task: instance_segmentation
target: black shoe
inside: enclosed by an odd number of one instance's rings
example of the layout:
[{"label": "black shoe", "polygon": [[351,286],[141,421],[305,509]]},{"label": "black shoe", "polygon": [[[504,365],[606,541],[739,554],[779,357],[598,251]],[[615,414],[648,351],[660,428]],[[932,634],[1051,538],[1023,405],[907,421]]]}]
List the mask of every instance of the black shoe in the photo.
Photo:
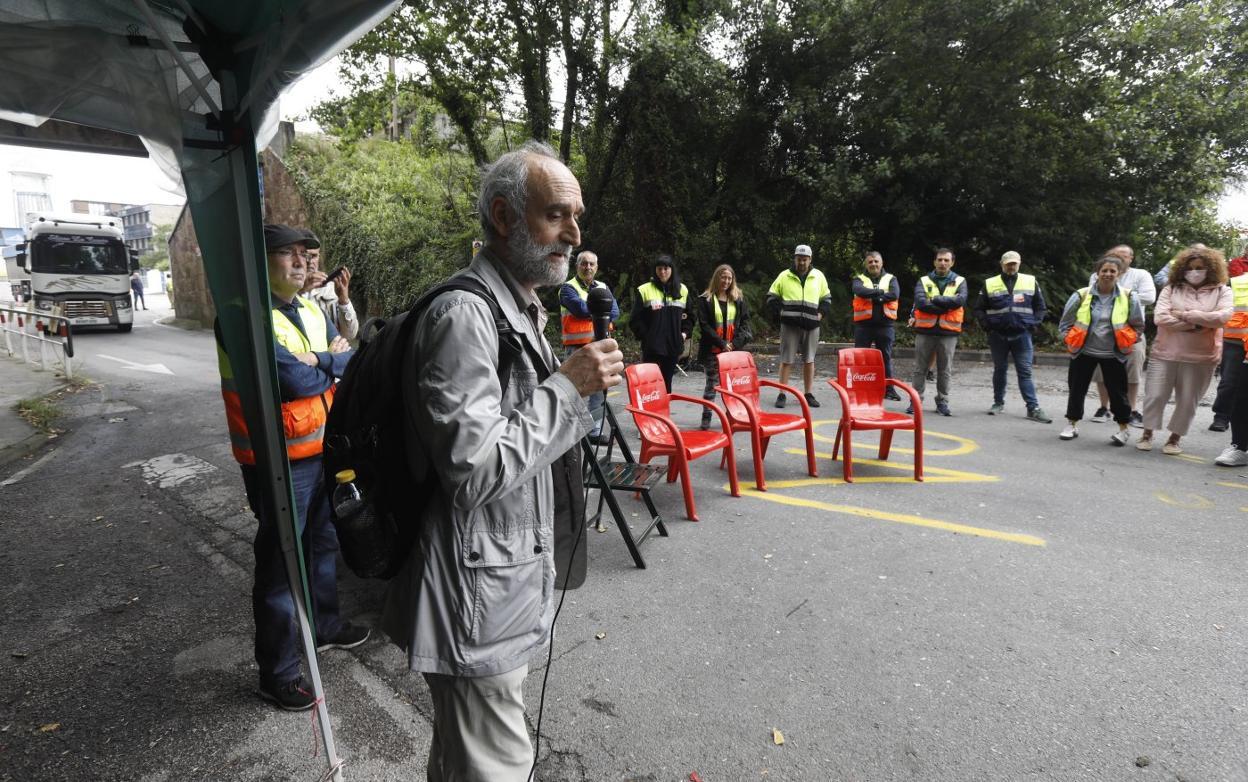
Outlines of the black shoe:
[{"label": "black shoe", "polygon": [[1228,431],[1229,425],[1228,421],[1221,419],[1215,417],[1215,418],[1208,428],[1209,431],[1220,432]]},{"label": "black shoe", "polygon": [[946,417],[951,416],[951,411],[946,402],[937,402],[936,407],[937,413],[941,415]]},{"label": "black shoe", "polygon": [[901,401],[901,398],[894,387],[890,386],[886,388],[884,395],[884,399],[892,401]]},{"label": "black shoe", "polygon": [[1129,426],[1136,428],[1143,428],[1143,423],[1142,414],[1138,411],[1131,411],[1129,419]]},{"label": "black shoe", "polygon": [[936,382],[936,374],[935,370],[929,369],[926,373],[926,380],[929,382]]},{"label": "black shoe", "polygon": [[914,408],[912,404],[908,406],[906,410],[904,414],[913,416],[914,414]]},{"label": "black shoe", "polygon": [[368,628],[346,623],[333,638],[318,639],[316,651],[320,652],[335,649],[351,649],[359,646],[366,642],[372,633]]},{"label": "black shoe", "polygon": [[287,683],[270,688],[262,683],[256,692],[262,699],[272,702],[280,708],[289,711],[303,711],[312,708],[315,704],[315,698],[309,685],[308,685],[301,676]]},{"label": "black shoe", "polygon": [[599,432],[601,433],[588,435],[589,442],[594,445],[607,445],[611,443],[611,435],[605,432]]},{"label": "black shoe", "polygon": [[805,399],[810,407],[815,408],[821,407],[820,403],[819,403],[812,393],[808,392],[804,394]]},{"label": "black shoe", "polygon": [[786,393],[779,393],[776,399],[775,404],[775,408],[784,408],[786,404]]}]

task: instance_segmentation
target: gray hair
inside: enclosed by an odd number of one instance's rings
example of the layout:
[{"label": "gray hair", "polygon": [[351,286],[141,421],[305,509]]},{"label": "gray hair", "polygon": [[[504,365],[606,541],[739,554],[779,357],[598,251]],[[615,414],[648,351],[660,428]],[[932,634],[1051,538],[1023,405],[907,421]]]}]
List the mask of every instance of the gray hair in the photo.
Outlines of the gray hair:
[{"label": "gray hair", "polygon": [[555,160],[559,159],[554,149],[546,143],[530,140],[517,149],[504,154],[483,170],[477,205],[482,230],[487,241],[497,239],[497,232],[490,216],[491,205],[496,198],[502,197],[507,205],[512,220],[520,219],[526,211],[529,164],[535,158],[545,157]]}]

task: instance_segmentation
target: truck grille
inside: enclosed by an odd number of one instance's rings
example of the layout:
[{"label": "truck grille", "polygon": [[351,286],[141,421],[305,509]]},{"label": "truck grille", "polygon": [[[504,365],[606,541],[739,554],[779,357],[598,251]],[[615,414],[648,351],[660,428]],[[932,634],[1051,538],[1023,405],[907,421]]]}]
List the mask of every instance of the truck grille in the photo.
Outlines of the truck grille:
[{"label": "truck grille", "polygon": [[84,317],[109,317],[111,313],[107,302],[101,301],[66,301],[63,306],[63,315],[71,318]]}]

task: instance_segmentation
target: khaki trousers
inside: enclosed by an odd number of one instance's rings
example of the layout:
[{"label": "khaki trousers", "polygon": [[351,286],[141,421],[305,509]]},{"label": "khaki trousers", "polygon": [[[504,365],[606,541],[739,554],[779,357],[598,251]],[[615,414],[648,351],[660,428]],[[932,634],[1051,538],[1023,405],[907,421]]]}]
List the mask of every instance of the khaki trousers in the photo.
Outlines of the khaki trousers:
[{"label": "khaki trousers", "polygon": [[1207,391],[1215,368],[1215,364],[1177,362],[1157,359],[1154,355],[1148,366],[1142,412],[1144,428],[1156,431],[1162,428],[1165,407],[1173,391],[1175,403],[1167,428],[1171,433],[1183,436],[1187,434],[1193,420],[1199,401]]},{"label": "khaki trousers", "polygon": [[526,665],[511,672],[488,677],[457,677],[428,673],[424,674],[434,707],[433,732],[427,771],[427,782],[526,782],[533,763],[533,751],[525,721],[522,686],[528,669]]}]

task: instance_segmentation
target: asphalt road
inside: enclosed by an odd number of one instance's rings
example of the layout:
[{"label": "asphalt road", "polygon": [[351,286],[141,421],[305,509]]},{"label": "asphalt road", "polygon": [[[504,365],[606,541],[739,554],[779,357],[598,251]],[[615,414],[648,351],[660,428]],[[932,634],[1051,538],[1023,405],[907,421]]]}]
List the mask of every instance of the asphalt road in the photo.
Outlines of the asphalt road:
[{"label": "asphalt road", "polygon": [[[987,365],[959,364],[949,418],[927,415],[925,482],[913,482],[909,434],[898,434],[888,463],[876,462],[873,434],[856,441],[855,484],[845,484],[830,454],[838,406],[820,378],[819,479],[805,477],[799,436],[779,438],[768,457],[768,493],[753,493],[747,441],[737,438],[743,497],[731,498],[713,456],[692,467],[702,522],[687,522],[677,486],[661,486],[654,495],[671,533],[642,546],[648,569],[635,569],[616,529],[585,533],[592,566],[586,587],[568,594],[557,628],[544,711],[538,779],[548,780],[776,780],[1248,780],[1245,536],[1248,474],[1211,465],[1227,438],[1204,430],[1212,414],[1203,407],[1179,457],[1110,447],[1111,425],[1084,423],[1077,441],[1058,441],[1059,426],[1030,423],[1013,388],[1003,417],[983,415],[991,401]],[[316,780],[325,771],[308,714],[280,713],[255,698],[249,608],[252,520],[225,438],[211,334],[165,328],[146,316],[130,335],[100,333],[79,338],[80,369],[97,383],[64,397],[64,432],[29,458],[0,467],[0,517],[0,780]],[[321,669],[347,780],[422,779],[429,734],[427,690],[382,638],[357,649],[322,656]],[[344,613],[374,621],[381,603],[380,587],[342,574]],[[1066,397],[1062,368],[1039,368],[1041,403],[1059,422]],[[534,723],[543,686],[537,660],[525,690]],[[702,377],[678,378],[678,390],[699,395]],[[640,522],[645,506],[622,495],[624,511]],[[0,358],[0,378],[29,371]],[[693,425],[700,411],[678,407],[678,420]]]}]

